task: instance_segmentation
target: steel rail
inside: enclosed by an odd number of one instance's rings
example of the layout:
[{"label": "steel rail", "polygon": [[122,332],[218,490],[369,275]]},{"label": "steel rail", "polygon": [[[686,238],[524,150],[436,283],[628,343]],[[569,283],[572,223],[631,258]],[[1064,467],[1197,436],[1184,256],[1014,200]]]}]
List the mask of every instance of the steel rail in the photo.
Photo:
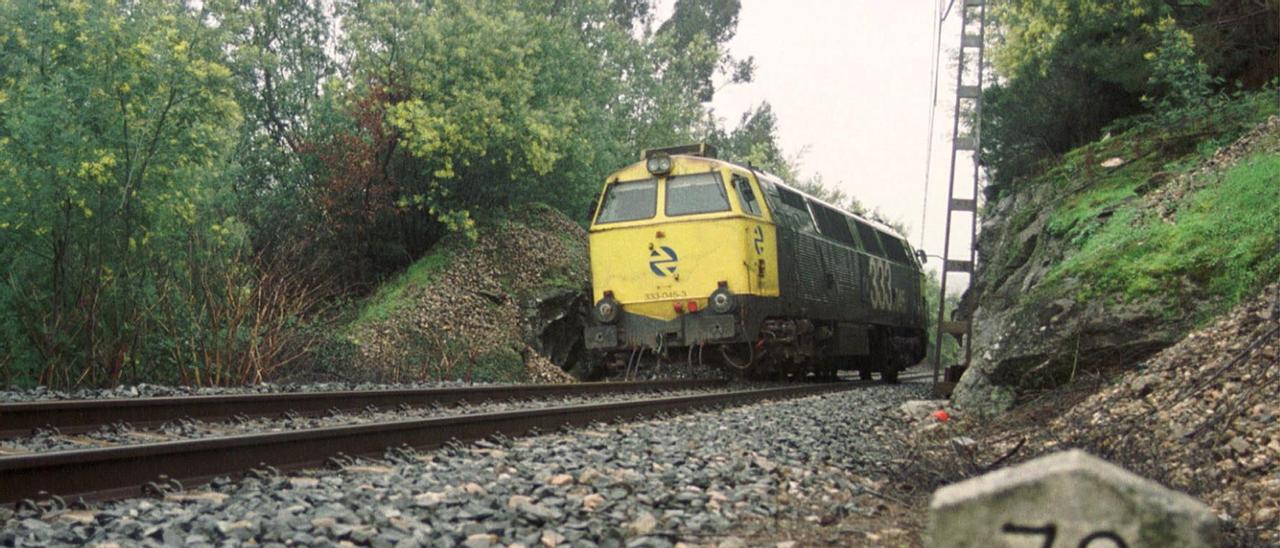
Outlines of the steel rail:
[{"label": "steel rail", "polygon": [[354,391],[297,392],[283,393],[84,400],[52,400],[0,404],[0,440],[29,434],[35,429],[53,427],[64,433],[86,432],[102,425],[124,422],[137,427],[155,426],[165,422],[187,418],[203,420],[224,420],[239,416],[258,417],[283,415],[290,412],[305,415],[322,414],[334,409],[348,411],[369,408],[393,408],[401,406],[449,405],[464,401],[527,399],[577,395],[593,395],[672,390],[713,388],[725,385],[727,381],[711,380],[663,380],[659,381],[538,384]]},{"label": "steel rail", "polygon": [[856,381],[815,384],[592,404],[586,404],[313,429],[36,454],[0,457],[0,503],[43,498],[53,495],[101,500],[143,495],[143,486],[165,475],[191,487],[221,476],[229,476],[266,465],[285,470],[320,465],[335,455],[369,456],[383,454],[389,448],[404,446],[429,450],[453,441],[470,441],[498,435],[517,436],[536,430],[545,432],[568,426],[578,426],[656,414],[782,398],[799,397],[868,386],[873,383]]}]

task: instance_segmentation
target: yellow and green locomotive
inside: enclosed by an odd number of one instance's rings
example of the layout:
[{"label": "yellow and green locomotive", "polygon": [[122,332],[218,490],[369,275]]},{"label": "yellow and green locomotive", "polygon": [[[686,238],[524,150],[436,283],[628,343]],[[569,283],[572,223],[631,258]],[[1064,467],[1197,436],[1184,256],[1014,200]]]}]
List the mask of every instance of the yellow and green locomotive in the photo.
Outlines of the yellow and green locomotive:
[{"label": "yellow and green locomotive", "polygon": [[922,266],[906,241],[887,226],[842,211],[760,171],[716,159],[714,149],[704,144],[644,151],[641,161],[609,175],[595,209],[589,235],[593,296],[592,323],[584,332],[587,348],[635,359],[645,352],[745,370],[759,376],[816,374],[829,377],[841,370],[858,370],[864,379],[879,371],[883,380],[894,382],[900,370],[923,359],[926,345]]}]

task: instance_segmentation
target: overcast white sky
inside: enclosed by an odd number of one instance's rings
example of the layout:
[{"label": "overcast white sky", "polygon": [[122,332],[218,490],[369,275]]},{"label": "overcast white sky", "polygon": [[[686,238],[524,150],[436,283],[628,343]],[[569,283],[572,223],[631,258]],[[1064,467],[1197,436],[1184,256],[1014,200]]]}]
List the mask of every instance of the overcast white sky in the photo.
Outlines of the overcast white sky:
[{"label": "overcast white sky", "polygon": [[[819,173],[828,185],[836,186],[908,228],[911,245],[919,246],[924,193],[934,9],[934,0],[743,0],[737,34],[728,47],[735,57],[755,56],[757,68],[754,82],[721,88],[712,104],[718,116],[734,127],[742,113],[767,100],[778,116],[781,143],[789,156],[808,149],[802,159],[802,174]],[[924,244],[928,253],[941,255],[954,95],[954,50],[959,41],[959,16],[952,13],[942,31],[943,55],[934,131],[933,161]],[[962,253],[969,244],[967,214],[957,214],[952,245]],[[958,166],[971,170],[973,165],[963,160]],[[936,268],[941,261],[931,259],[928,266]]]}]

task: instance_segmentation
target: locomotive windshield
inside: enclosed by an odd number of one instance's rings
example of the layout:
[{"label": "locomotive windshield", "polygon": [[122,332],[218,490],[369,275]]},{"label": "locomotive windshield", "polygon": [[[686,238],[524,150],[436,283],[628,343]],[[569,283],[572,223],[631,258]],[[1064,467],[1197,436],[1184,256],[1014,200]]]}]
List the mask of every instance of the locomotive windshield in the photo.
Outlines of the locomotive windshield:
[{"label": "locomotive windshield", "polygon": [[652,179],[646,180],[616,183],[609,186],[596,222],[601,223],[632,221],[652,218],[655,214],[656,206],[657,180]]},{"label": "locomotive windshield", "polygon": [[717,173],[709,172],[667,178],[665,212],[667,216],[674,216],[729,211],[730,207],[724,187]]}]

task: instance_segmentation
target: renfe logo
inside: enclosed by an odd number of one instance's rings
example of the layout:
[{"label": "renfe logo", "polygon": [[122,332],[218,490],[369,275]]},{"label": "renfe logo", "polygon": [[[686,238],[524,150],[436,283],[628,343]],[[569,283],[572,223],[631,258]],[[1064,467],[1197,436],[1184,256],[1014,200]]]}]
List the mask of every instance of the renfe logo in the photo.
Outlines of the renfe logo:
[{"label": "renfe logo", "polygon": [[649,263],[651,269],[654,274],[660,277],[666,277],[669,273],[674,274],[677,269],[678,256],[674,250],[666,246],[662,246],[651,251],[650,255],[651,259]]}]

